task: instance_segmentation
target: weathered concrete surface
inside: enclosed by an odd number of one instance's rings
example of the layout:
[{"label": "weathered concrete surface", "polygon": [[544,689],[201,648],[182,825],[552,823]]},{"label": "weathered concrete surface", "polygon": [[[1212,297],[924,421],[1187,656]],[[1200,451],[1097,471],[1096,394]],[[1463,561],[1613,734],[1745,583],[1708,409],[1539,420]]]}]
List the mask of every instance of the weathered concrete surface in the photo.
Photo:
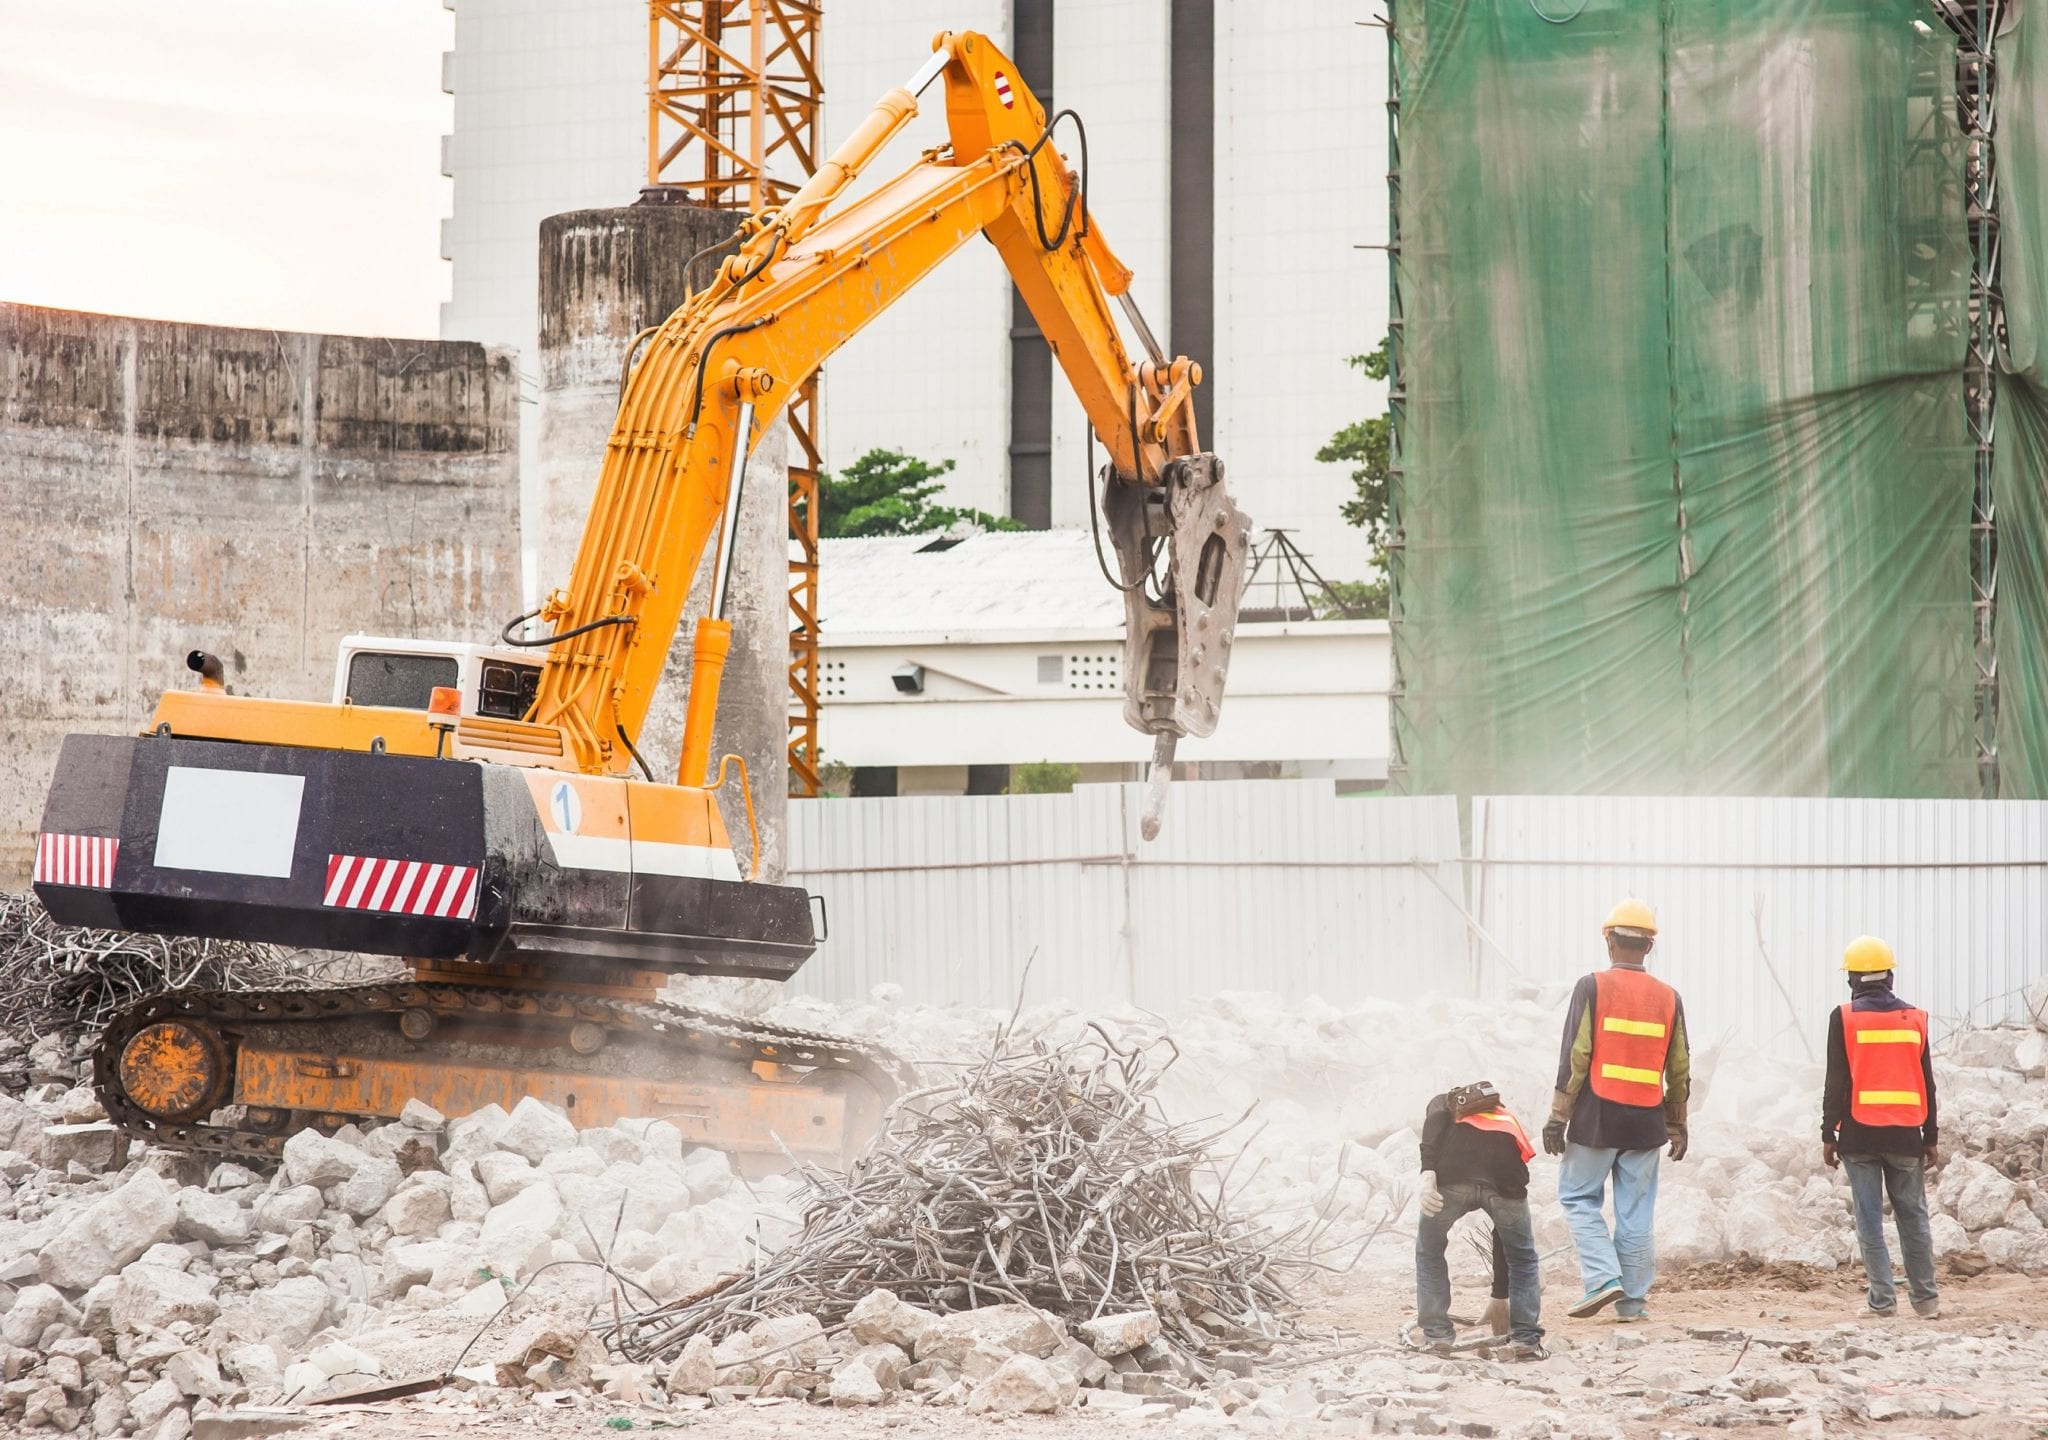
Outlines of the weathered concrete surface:
[{"label": "weathered concrete surface", "polygon": [[193,647],[220,654],[233,690],[317,700],[330,695],[339,637],[350,632],[484,639],[518,610],[517,394],[512,352],[469,343],[379,339],[218,328],[0,304],[0,523],[9,562],[0,568],[0,884],[25,878],[48,778],[63,733],[138,730],[160,691],[197,683],[182,662]]},{"label": "weathered concrete surface", "polygon": [[[540,532],[536,538],[543,592],[567,584],[616,413],[623,362],[634,335],[666,318],[687,297],[685,266],[693,254],[734,234],[737,215],[677,206],[636,206],[565,213],[542,222],[540,272]],[[750,772],[761,834],[763,879],[782,877],[787,781],[787,427],[779,422],[764,435],[750,463],[740,519],[741,548],[727,611],[735,631],[721,692],[712,754],[742,754]],[[708,550],[670,651],[667,670],[636,744],[659,780],[673,780],[680,747],[695,622],[708,606],[711,569]],[[736,782],[724,811],[744,868],[748,840]],[[707,255],[696,268],[700,283],[710,275],[716,259]]]}]

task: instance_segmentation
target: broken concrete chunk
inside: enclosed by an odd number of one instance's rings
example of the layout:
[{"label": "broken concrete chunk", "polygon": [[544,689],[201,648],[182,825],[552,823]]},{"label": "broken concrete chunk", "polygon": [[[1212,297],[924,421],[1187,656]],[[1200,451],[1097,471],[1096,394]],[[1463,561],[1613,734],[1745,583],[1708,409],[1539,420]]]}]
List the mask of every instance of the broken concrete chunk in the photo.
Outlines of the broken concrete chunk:
[{"label": "broken concrete chunk", "polygon": [[173,1408],[181,1404],[182,1395],[173,1381],[160,1378],[129,1401],[129,1414],[136,1424],[138,1433],[150,1430]]},{"label": "broken concrete chunk", "polygon": [[936,1359],[964,1370],[967,1356],[979,1345],[1001,1352],[1019,1353],[1042,1359],[1056,1352],[1065,1336],[1063,1328],[1031,1306],[1012,1303],[953,1313],[943,1317],[934,1331],[920,1338],[914,1352],[918,1360]]},{"label": "broken concrete chunk", "polygon": [[563,1112],[529,1095],[521,1100],[492,1138],[496,1148],[516,1152],[536,1165],[552,1151],[575,1147],[579,1141],[576,1128]]},{"label": "broken concrete chunk", "polygon": [[292,1350],[299,1350],[326,1325],[333,1298],[323,1282],[312,1275],[283,1279],[254,1293],[248,1301],[261,1325],[258,1335]]},{"label": "broken concrete chunk", "polygon": [[382,1375],[382,1364],[375,1356],[335,1339],[315,1348],[304,1358],[331,1379],[345,1376],[374,1378]]},{"label": "broken concrete chunk", "polygon": [[923,1337],[938,1330],[940,1321],[936,1314],[903,1301],[892,1292],[885,1289],[874,1289],[856,1303],[848,1317],[851,1333],[859,1344],[891,1344],[913,1355]]},{"label": "broken concrete chunk", "polygon": [[1013,1354],[992,1375],[975,1386],[966,1404],[970,1410],[1010,1413],[1047,1413],[1061,1408],[1061,1391],[1057,1378],[1043,1361],[1027,1354]]},{"label": "broken concrete chunk", "polygon": [[209,1245],[234,1246],[246,1243],[252,1232],[252,1221],[249,1213],[232,1193],[220,1194],[197,1188],[183,1188],[176,1196],[176,1217],[173,1233],[183,1238],[202,1241]]},{"label": "broken concrete chunk", "polygon": [[44,1332],[53,1324],[78,1324],[81,1316],[58,1290],[47,1284],[30,1285],[16,1295],[12,1306],[0,1322],[0,1334],[9,1344],[25,1350],[36,1349]]},{"label": "broken concrete chunk", "polygon": [[361,1157],[354,1171],[334,1189],[334,1202],[349,1215],[361,1219],[377,1213],[398,1189],[403,1177],[398,1163],[393,1159],[380,1156]]},{"label": "broken concrete chunk", "polygon": [[398,1118],[398,1124],[426,1134],[437,1135],[443,1132],[447,1125],[446,1117],[435,1108],[413,1097],[407,1101]]},{"label": "broken concrete chunk", "polygon": [[692,1204],[703,1204],[721,1197],[730,1191],[734,1182],[734,1173],[730,1159],[724,1152],[706,1147],[691,1150],[683,1159],[679,1167]]},{"label": "broken concrete chunk", "polygon": [[1098,1356],[1106,1360],[1134,1351],[1159,1337],[1162,1330],[1158,1316],[1150,1310],[1105,1315],[1076,1325],[1077,1336]]},{"label": "broken concrete chunk", "polygon": [[380,1212],[380,1218],[396,1236],[407,1237],[434,1235],[451,1217],[449,1195],[444,1190],[422,1183],[409,1183],[390,1198]]},{"label": "broken concrete chunk", "polygon": [[319,1189],[309,1185],[295,1185],[257,1201],[254,1217],[257,1229],[270,1233],[288,1235],[318,1218],[324,1210],[324,1201]]},{"label": "broken concrete chunk", "polygon": [[170,1189],[153,1171],[143,1170],[119,1188],[101,1197],[68,1223],[43,1247],[37,1271],[43,1281],[64,1289],[83,1289],[134,1261],[152,1245],[170,1238],[176,1217],[176,1202]]},{"label": "broken concrete chunk", "polygon": [[770,1369],[780,1366],[798,1367],[815,1365],[825,1359],[829,1352],[822,1325],[816,1316],[807,1313],[762,1320],[745,1332],[749,1357],[757,1359]]},{"label": "broken concrete chunk", "polygon": [[717,1371],[711,1342],[702,1334],[690,1337],[665,1378],[665,1385],[671,1395],[706,1395],[717,1382]]},{"label": "broken concrete chunk", "polygon": [[506,1151],[495,1151],[477,1159],[474,1165],[474,1177],[483,1186],[491,1205],[503,1205],[530,1186],[544,1182],[546,1177],[521,1155]]},{"label": "broken concrete chunk", "polygon": [[195,1275],[171,1268],[137,1263],[123,1270],[109,1317],[116,1328],[131,1331],[161,1330],[181,1321],[197,1326],[209,1324],[221,1311],[215,1295],[219,1280],[211,1275]]},{"label": "broken concrete chunk", "polygon": [[843,1362],[832,1370],[829,1381],[829,1394],[833,1405],[845,1407],[877,1405],[886,1399],[887,1390],[867,1363],[856,1356]]},{"label": "broken concrete chunk", "polygon": [[283,1149],[283,1172],[288,1184],[322,1189],[346,1179],[362,1159],[362,1151],[312,1130],[303,1130],[288,1138]]},{"label": "broken concrete chunk", "polygon": [[124,1134],[108,1120],[87,1123],[49,1125],[44,1128],[41,1151],[44,1165],[50,1169],[65,1170],[77,1166],[92,1174],[102,1174],[119,1166],[125,1158],[127,1147]]}]

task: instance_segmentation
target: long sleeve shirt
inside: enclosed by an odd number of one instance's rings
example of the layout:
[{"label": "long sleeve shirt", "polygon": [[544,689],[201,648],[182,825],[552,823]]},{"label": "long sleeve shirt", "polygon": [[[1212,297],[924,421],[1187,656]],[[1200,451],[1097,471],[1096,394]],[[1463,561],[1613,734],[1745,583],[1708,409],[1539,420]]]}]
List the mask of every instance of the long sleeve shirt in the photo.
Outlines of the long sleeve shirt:
[{"label": "long sleeve shirt", "polygon": [[[1830,1010],[1823,1100],[1822,1141],[1837,1145],[1840,1151],[1850,1154],[1912,1156],[1938,1145],[1937,1097],[1930,1052],[1923,1045],[1921,1059],[1927,1106],[1927,1117],[1921,1126],[1869,1126],[1856,1121],[1850,1113],[1850,1076],[1840,1007]],[[1887,989],[1873,989],[1855,995],[1851,1002],[1854,1010],[1886,1012],[1912,1008]]]},{"label": "long sleeve shirt", "polygon": [[1664,1096],[1661,1105],[1634,1106],[1596,1096],[1588,1083],[1592,1056],[1597,979],[1589,973],[1576,984],[1563,1031],[1556,1090],[1573,1098],[1568,1133],[1570,1142],[1596,1149],[1637,1150],[1656,1149],[1669,1141],[1671,1125],[1685,1125],[1690,1085],[1690,1056],[1682,1000],[1677,998],[1663,1070]]},{"label": "long sleeve shirt", "polygon": [[1490,1185],[1506,1198],[1525,1198],[1530,1174],[1512,1134],[1459,1123],[1452,1116],[1447,1095],[1438,1095],[1427,1104],[1420,1143],[1421,1170],[1435,1172],[1439,1186],[1480,1183]]}]

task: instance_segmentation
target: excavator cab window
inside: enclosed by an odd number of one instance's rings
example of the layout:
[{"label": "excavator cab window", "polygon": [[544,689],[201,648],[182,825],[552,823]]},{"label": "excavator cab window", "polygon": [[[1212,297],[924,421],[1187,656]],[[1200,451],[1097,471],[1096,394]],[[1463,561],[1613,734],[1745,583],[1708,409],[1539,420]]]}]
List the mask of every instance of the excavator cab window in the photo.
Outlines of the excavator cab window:
[{"label": "excavator cab window", "polygon": [[347,697],[355,705],[427,710],[435,687],[452,687],[459,684],[459,663],[454,657],[366,652],[350,657]]},{"label": "excavator cab window", "polygon": [[485,661],[482,666],[477,711],[482,716],[515,720],[523,719],[535,702],[542,667],[499,661]]}]

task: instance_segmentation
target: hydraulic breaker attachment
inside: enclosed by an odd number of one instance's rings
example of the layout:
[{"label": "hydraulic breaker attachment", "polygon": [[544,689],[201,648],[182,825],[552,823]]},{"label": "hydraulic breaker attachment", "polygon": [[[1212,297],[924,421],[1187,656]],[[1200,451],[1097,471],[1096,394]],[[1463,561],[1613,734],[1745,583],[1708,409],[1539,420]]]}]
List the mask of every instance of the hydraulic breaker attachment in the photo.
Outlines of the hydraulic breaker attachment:
[{"label": "hydraulic breaker attachment", "polygon": [[1132,727],[1156,738],[1142,829],[1147,840],[1157,835],[1177,739],[1183,736],[1206,737],[1215,730],[1225,689],[1235,626],[1248,565],[1250,518],[1237,508],[1224,485],[1224,463],[1211,452],[1200,452],[1168,461],[1157,488],[1127,483],[1106,466],[1103,472],[1103,511],[1117,555],[1126,608],[1125,718]]}]

